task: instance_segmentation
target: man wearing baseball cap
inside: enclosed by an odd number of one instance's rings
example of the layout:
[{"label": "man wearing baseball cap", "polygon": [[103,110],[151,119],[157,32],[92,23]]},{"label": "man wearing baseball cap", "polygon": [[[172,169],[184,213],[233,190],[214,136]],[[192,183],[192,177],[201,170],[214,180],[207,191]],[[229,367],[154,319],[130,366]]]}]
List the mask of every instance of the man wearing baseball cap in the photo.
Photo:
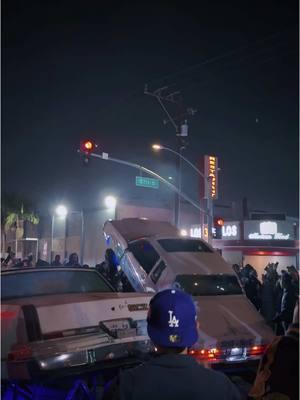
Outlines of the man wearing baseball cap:
[{"label": "man wearing baseball cap", "polygon": [[198,364],[196,360],[187,354],[187,349],[197,341],[198,337],[195,305],[191,296],[179,290],[169,289],[158,293],[151,299],[148,316],[148,334],[156,349],[157,356],[141,366],[123,371],[110,387],[103,399],[142,400],[169,400],[181,399],[185,400],[208,399],[236,400],[240,398],[239,392],[225,375],[206,368]]}]

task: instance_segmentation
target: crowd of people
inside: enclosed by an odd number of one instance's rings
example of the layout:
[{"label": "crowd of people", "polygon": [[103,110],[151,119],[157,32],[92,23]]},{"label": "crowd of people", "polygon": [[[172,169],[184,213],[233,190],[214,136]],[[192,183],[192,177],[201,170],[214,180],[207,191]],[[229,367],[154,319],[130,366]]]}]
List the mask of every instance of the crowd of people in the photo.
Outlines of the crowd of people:
[{"label": "crowd of people", "polygon": [[293,313],[299,294],[299,274],[297,270],[294,266],[289,266],[278,274],[278,263],[270,263],[265,267],[261,283],[258,277],[257,272],[254,267],[248,264],[241,268],[236,263],[233,267],[239,278],[240,282],[244,289],[246,295],[256,308],[264,317],[266,321],[274,330],[278,336],[286,332],[293,318]]},{"label": "crowd of people", "polygon": [[[62,262],[60,254],[55,255],[54,260],[50,263],[42,259],[38,259],[35,263],[32,254],[29,254],[24,260],[15,258],[15,253],[8,249],[8,254],[6,258],[1,258],[1,269],[23,268],[42,267],[46,267],[50,266],[57,267],[64,267],[62,266],[70,267],[89,268],[91,267],[87,264],[80,265],[78,254],[75,252],[70,254],[69,258]],[[109,248],[105,253],[105,260],[101,263],[96,265],[95,268],[117,291],[129,292],[133,291],[133,289],[119,264],[116,256],[113,250]]]}]

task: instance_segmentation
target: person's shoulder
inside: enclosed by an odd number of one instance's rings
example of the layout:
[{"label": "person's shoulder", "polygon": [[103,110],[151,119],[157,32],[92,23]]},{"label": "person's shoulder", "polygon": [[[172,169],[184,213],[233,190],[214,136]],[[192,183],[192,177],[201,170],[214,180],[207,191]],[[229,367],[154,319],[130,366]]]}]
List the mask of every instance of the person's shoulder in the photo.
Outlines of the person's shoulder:
[{"label": "person's shoulder", "polygon": [[201,379],[199,375],[199,379],[207,385],[211,391],[212,399],[220,395],[229,400],[236,400],[240,399],[240,393],[236,387],[226,375],[221,372],[205,367],[199,364],[199,374],[201,377]]}]

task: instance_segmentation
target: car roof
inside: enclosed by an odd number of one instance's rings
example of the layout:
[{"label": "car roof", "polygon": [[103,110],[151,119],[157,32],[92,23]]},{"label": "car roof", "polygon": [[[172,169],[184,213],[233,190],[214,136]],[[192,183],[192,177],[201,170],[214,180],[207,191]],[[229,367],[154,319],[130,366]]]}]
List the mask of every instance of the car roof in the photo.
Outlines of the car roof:
[{"label": "car roof", "polygon": [[105,225],[110,223],[120,235],[125,239],[127,243],[131,241],[147,237],[151,237],[157,235],[169,236],[178,237],[180,232],[173,225],[168,222],[164,221],[160,221],[150,220],[142,218],[126,218],[128,219],[106,221]]}]

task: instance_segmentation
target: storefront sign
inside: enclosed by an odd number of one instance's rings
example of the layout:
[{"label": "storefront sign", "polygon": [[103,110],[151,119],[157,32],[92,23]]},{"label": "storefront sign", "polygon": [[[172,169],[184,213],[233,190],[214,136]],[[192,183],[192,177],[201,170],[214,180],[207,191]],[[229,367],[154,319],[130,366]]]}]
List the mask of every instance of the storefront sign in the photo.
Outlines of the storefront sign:
[{"label": "storefront sign", "polygon": [[238,226],[235,224],[224,224],[224,226],[222,228],[222,239],[238,239],[239,237],[239,233]]},{"label": "storefront sign", "polygon": [[292,223],[285,221],[246,221],[244,224],[244,233],[245,239],[256,240],[294,240],[294,232]]},{"label": "storefront sign", "polygon": [[217,157],[208,155],[205,155],[204,162],[204,170],[206,179],[205,186],[205,198],[210,198],[214,200],[218,198],[218,161]]},{"label": "storefront sign", "polygon": [[200,238],[202,237],[201,230],[201,226],[199,225],[192,225],[190,229],[190,236],[194,238]]}]

